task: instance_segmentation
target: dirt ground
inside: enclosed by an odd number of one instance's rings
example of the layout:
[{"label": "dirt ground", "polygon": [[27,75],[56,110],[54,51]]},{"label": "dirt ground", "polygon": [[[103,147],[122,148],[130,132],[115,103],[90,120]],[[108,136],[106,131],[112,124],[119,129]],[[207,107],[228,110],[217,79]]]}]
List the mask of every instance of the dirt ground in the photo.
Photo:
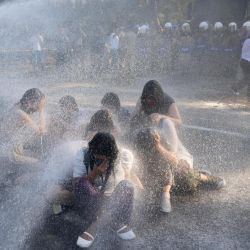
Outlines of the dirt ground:
[{"label": "dirt ground", "polygon": [[[133,228],[138,238],[130,242],[122,242],[110,231],[108,226],[104,223],[100,226],[97,237],[91,249],[241,249],[250,249],[250,154],[250,105],[246,103],[243,92],[239,97],[232,97],[230,93],[230,86],[234,80],[222,79],[197,79],[186,77],[177,77],[173,75],[160,77],[152,76],[145,78],[135,78],[118,84],[110,83],[109,76],[98,82],[87,81],[83,82],[69,82],[44,79],[27,81],[25,85],[20,86],[18,80],[9,83],[13,86],[19,86],[18,90],[31,86],[41,86],[48,97],[48,103],[51,108],[62,95],[69,94],[75,96],[87,120],[91,113],[100,106],[100,99],[104,93],[111,90],[118,93],[124,106],[132,108],[139,97],[144,83],[150,79],[155,79],[160,81],[167,92],[174,97],[180,109],[184,124],[180,130],[180,134],[185,146],[190,150],[194,157],[195,166],[205,169],[224,177],[227,183],[226,187],[219,191],[200,192],[193,197],[174,196],[172,202],[173,212],[166,216],[161,214],[154,208],[150,211],[144,211],[143,207],[136,205],[133,220]],[[72,210],[58,216],[52,215],[49,206],[45,215],[34,226],[21,249],[66,249],[78,249],[75,245],[77,237],[81,230],[79,221],[81,220]],[[8,228],[4,228],[0,232],[4,236]],[[4,246],[0,249],[13,249]]]}]

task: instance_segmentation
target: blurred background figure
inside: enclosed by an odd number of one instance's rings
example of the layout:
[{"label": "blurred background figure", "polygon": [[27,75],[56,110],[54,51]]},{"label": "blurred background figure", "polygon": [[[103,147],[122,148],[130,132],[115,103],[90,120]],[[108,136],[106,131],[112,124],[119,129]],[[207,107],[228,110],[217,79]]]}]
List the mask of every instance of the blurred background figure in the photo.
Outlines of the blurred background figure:
[{"label": "blurred background figure", "polygon": [[224,67],[223,76],[230,77],[236,77],[238,63],[238,59],[240,55],[240,40],[237,23],[233,22],[232,22],[228,24],[228,28],[225,32],[224,37],[224,58],[225,62]]},{"label": "blurred background figure", "polygon": [[197,71],[198,75],[207,73],[208,61],[207,63],[208,58],[209,40],[209,25],[207,21],[204,21],[200,23],[198,27],[198,31],[195,38],[195,48],[194,55],[195,63],[197,67]]},{"label": "blurred background figure", "polygon": [[235,94],[238,95],[240,90],[246,86],[247,86],[247,101],[250,102],[250,34],[249,34],[247,39],[244,41],[241,54],[240,65],[243,75],[242,79],[235,84],[234,84],[232,88]]},{"label": "blurred background figure", "polygon": [[44,37],[39,33],[38,33],[31,37],[32,51],[32,59],[34,71],[44,70],[44,60],[43,56],[44,56],[42,52],[44,43]]},{"label": "blurred background figure", "polygon": [[192,52],[194,45],[194,41],[192,37],[190,24],[186,22],[187,23],[183,23],[181,27],[181,31],[179,43],[179,51],[180,55],[178,63],[179,71],[181,74],[186,75],[191,73],[192,65],[192,60],[191,55],[192,57]]},{"label": "blurred background figure", "polygon": [[120,39],[116,31],[114,31],[108,36],[108,40],[105,46],[108,51],[109,55],[109,59],[108,63],[112,70],[114,68],[118,69],[119,67],[119,53],[120,43]]}]

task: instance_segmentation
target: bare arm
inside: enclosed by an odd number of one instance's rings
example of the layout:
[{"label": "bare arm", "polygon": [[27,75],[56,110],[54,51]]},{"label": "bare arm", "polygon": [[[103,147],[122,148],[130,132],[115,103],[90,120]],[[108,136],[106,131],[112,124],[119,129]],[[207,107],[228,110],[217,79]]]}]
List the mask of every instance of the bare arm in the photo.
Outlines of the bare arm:
[{"label": "bare arm", "polygon": [[175,103],[172,103],[168,111],[168,114],[164,114],[154,113],[150,115],[151,119],[157,124],[163,119],[165,118],[170,120],[174,123],[175,127],[179,127],[182,123],[181,117],[180,116],[179,111]]},{"label": "bare arm", "polygon": [[144,189],[143,185],[142,185],[141,181],[137,175],[135,173],[131,172],[130,176],[130,180],[135,184],[135,186],[139,187],[140,189]]},{"label": "bare arm", "polygon": [[39,133],[39,127],[37,125],[28,114],[22,111],[20,111],[20,114],[22,119],[24,123],[28,125],[32,128],[38,133]]},{"label": "bare arm", "polygon": [[178,161],[175,154],[165,149],[163,146],[160,145],[158,146],[160,151],[161,151],[163,156],[172,166],[176,166],[178,163]]},{"label": "bare arm", "polygon": [[45,109],[45,98],[43,98],[40,103],[39,108],[39,130],[41,134],[47,133],[46,132],[46,124]]},{"label": "bare arm", "polygon": [[175,123],[175,126],[179,127],[182,123],[181,117],[177,106],[175,103],[172,103],[169,109],[168,114],[169,114],[168,117],[169,118]]}]

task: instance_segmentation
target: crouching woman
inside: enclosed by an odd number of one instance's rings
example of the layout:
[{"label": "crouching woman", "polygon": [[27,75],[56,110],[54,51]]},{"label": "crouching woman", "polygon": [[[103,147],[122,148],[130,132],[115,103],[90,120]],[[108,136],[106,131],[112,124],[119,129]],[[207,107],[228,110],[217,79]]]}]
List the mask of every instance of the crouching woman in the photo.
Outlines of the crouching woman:
[{"label": "crouching woman", "polygon": [[167,213],[171,212],[171,206],[170,197],[171,191],[180,192],[184,194],[193,193],[200,188],[207,187],[210,189],[218,189],[223,188],[226,184],[225,179],[213,175],[206,171],[192,169],[186,160],[182,159],[178,159],[177,154],[166,148],[166,147],[158,132],[150,128],[146,128],[138,132],[135,141],[135,145],[141,165],[141,172],[143,174],[140,178],[148,196],[151,194],[156,201],[160,201],[160,207],[161,211]]},{"label": "crouching woman", "polygon": [[[77,244],[80,247],[86,248],[91,246],[94,240],[99,219],[103,210],[103,206],[106,188],[109,179],[116,179],[113,175],[117,157],[118,157],[118,150],[116,142],[113,136],[108,133],[97,133],[89,143],[87,148],[83,148],[77,155],[74,164],[73,174],[74,190],[77,208],[81,213],[84,218],[88,219],[89,227],[78,237]],[[135,234],[130,227],[130,220],[133,208],[134,190],[133,186],[128,180],[123,180],[115,186],[114,190],[111,195],[109,202],[110,208],[109,207],[110,214],[111,226],[120,238],[124,240],[131,240],[135,238]]]}]

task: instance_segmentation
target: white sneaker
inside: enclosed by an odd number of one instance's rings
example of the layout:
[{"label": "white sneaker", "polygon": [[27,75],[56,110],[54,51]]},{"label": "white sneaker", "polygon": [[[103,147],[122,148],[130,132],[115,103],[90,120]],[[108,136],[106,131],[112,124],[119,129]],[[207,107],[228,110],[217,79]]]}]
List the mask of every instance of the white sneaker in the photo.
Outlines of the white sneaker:
[{"label": "white sneaker", "polygon": [[160,211],[161,211],[165,213],[170,213],[172,211],[170,199],[170,194],[168,193],[163,192],[162,194],[160,207]]},{"label": "white sneaker", "polygon": [[90,234],[88,232],[84,232],[84,234],[88,235],[92,240],[88,240],[84,239],[83,238],[79,236],[77,240],[77,244],[76,242],[77,246],[78,246],[82,248],[88,248],[92,245],[94,241],[94,237]]},{"label": "white sneaker", "polygon": [[123,233],[119,233],[126,228],[128,228],[128,226],[126,225],[124,226],[118,230],[117,229],[117,234],[121,239],[126,240],[132,240],[136,238],[136,236],[132,229],[131,229],[128,231]]},{"label": "white sneaker", "polygon": [[226,186],[226,182],[225,179],[221,178],[220,178],[217,183],[217,189],[220,189],[225,187]]}]

